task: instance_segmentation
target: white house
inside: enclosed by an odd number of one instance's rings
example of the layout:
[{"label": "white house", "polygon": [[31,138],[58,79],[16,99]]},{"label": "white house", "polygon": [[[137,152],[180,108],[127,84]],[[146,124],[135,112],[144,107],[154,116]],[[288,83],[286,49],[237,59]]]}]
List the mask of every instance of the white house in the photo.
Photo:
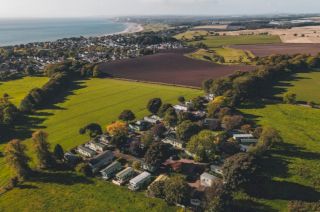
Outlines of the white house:
[{"label": "white house", "polygon": [[89,148],[90,148],[90,149],[95,151],[98,152],[102,152],[106,150],[107,146],[105,144],[94,142],[90,142],[84,145]]},{"label": "white house", "polygon": [[177,112],[182,112],[180,111],[184,112],[187,112],[188,111],[188,107],[184,105],[174,105],[173,107],[176,111]]},{"label": "white house", "polygon": [[202,173],[204,174],[201,174],[200,178],[200,182],[201,186],[207,187],[211,187],[216,179],[218,178],[206,172]]},{"label": "white house", "polygon": [[135,191],[140,189],[151,180],[151,174],[148,172],[144,172],[140,174],[129,181],[129,186],[127,187],[131,190]]},{"label": "white house", "polygon": [[114,162],[105,168],[100,171],[101,174],[103,179],[107,180],[114,176],[115,173],[121,170],[122,167],[120,162],[116,161]]},{"label": "white house", "polygon": [[163,143],[169,144],[176,148],[181,149],[183,148],[184,144],[184,142],[172,137],[169,136],[163,139],[162,140]]},{"label": "white house", "polygon": [[78,146],[77,151],[79,154],[85,157],[92,157],[96,155],[97,153],[93,150],[90,149],[84,146]]},{"label": "white house", "polygon": [[241,139],[250,139],[255,137],[251,134],[233,134],[233,139],[237,141],[239,141]]},{"label": "white house", "polygon": [[162,119],[159,117],[155,115],[153,115],[149,117],[149,116],[144,117],[144,121],[148,122],[152,124],[156,124],[160,122],[161,122]]},{"label": "white house", "polygon": [[240,139],[240,143],[243,144],[249,145],[250,144],[256,144],[258,141],[258,139],[252,138],[247,138],[243,139]]},{"label": "white house", "polygon": [[133,168],[131,167],[127,167],[127,168],[116,174],[116,177],[112,182],[117,185],[122,185],[128,181],[135,173]]}]

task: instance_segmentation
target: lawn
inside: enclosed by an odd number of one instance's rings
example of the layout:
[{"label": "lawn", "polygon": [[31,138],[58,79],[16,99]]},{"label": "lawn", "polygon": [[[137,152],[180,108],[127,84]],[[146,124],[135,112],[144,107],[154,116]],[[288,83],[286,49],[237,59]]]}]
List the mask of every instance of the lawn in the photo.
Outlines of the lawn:
[{"label": "lawn", "polygon": [[249,192],[248,196],[240,195],[240,198],[247,204],[253,201],[258,204],[261,204],[270,211],[286,211],[288,200],[296,200],[315,201],[320,199],[320,137],[319,133],[320,119],[320,110],[299,106],[279,104],[261,104],[240,109],[242,112],[252,119],[255,119],[259,125],[266,126],[271,126],[280,131],[281,135],[284,139],[284,143],[275,147],[271,152],[273,158],[268,158],[262,161],[265,175],[270,179],[254,187],[260,188],[253,192]]},{"label": "lawn", "polygon": [[229,35],[231,36],[210,36],[204,37],[204,39],[200,41],[193,41],[188,43],[194,45],[202,42],[210,48],[214,48],[232,45],[249,44],[262,44],[277,43],[281,43],[279,36],[263,35],[243,35],[233,36]]},{"label": "lawn", "polygon": [[23,77],[25,78],[4,82],[0,82],[0,96],[2,97],[4,93],[6,93],[10,95],[10,101],[16,105],[18,106],[23,98],[25,97],[30,90],[36,87],[42,87],[49,79],[46,77]]},{"label": "lawn", "polygon": [[78,211],[128,211],[132,212],[149,211],[177,211],[177,208],[168,206],[163,200],[151,198],[147,198],[142,192],[131,192],[125,187],[120,187],[112,184],[112,183],[94,179],[90,179],[71,173],[52,173],[50,174],[46,174],[35,182],[29,182],[24,184],[22,188],[17,188],[1,196],[0,207],[0,211]]},{"label": "lawn", "polygon": [[320,86],[320,72],[318,71],[319,72],[299,73],[295,75],[297,76],[294,76],[293,80],[288,81],[284,81],[279,84],[281,85],[276,87],[282,90],[282,93],[277,96],[282,96],[284,92],[288,92],[289,91],[294,93],[297,94],[297,100],[299,101],[303,101],[307,102],[309,101],[313,101],[318,104],[320,104],[320,94],[319,90]]}]

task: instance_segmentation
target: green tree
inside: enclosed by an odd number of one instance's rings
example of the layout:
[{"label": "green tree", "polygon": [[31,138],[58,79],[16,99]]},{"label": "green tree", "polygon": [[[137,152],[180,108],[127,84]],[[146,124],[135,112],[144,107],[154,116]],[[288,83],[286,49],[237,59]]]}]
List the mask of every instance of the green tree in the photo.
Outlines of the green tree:
[{"label": "green tree", "polygon": [[163,104],[160,108],[158,112],[158,114],[160,117],[164,117],[166,113],[166,112],[169,108],[173,108],[174,107],[170,104],[166,103],[167,104]]},{"label": "green tree", "polygon": [[54,149],[54,155],[57,160],[63,160],[64,158],[64,151],[61,145],[60,144],[56,144],[55,148]]},{"label": "green tree", "polygon": [[165,198],[165,190],[164,192],[165,181],[161,180],[156,182],[155,182],[150,185],[150,188],[148,190],[148,195],[152,197],[161,198]]},{"label": "green tree", "polygon": [[173,108],[169,108],[166,112],[164,117],[163,119],[166,125],[170,126],[171,127],[175,126],[177,123],[178,119],[177,114]]},{"label": "green tree", "polygon": [[189,185],[186,183],[185,179],[179,176],[174,176],[176,177],[171,177],[171,178],[165,181],[164,189],[165,199],[169,204],[174,204],[178,203],[179,204],[183,204],[187,203],[188,199],[189,199],[190,189]]},{"label": "green tree", "polygon": [[141,137],[141,141],[144,145],[145,147],[149,147],[154,141],[154,136],[152,132],[150,131],[148,131],[144,133]]},{"label": "green tree", "polygon": [[88,177],[91,177],[93,175],[91,167],[86,163],[81,163],[77,165],[75,170],[79,173],[84,175]]},{"label": "green tree", "polygon": [[34,142],[34,148],[37,156],[39,168],[49,168],[54,166],[55,164],[52,153],[49,151],[50,145],[47,140],[48,136],[49,135],[45,132],[41,130],[37,131],[32,134],[32,138]]},{"label": "green tree", "polygon": [[28,163],[30,159],[26,154],[26,145],[22,144],[20,140],[14,139],[16,140],[11,140],[6,146],[4,151],[5,157],[6,162],[13,172],[15,177],[16,176],[20,178],[20,179],[24,179],[28,177],[30,175],[31,171],[31,170]]},{"label": "green tree", "polygon": [[159,98],[154,98],[150,100],[147,105],[147,109],[153,114],[157,114],[157,113],[159,110],[162,104],[162,100]]},{"label": "green tree", "polygon": [[287,104],[295,104],[296,102],[296,94],[289,92],[288,92],[284,94],[283,97],[283,102]]},{"label": "green tree", "polygon": [[128,122],[128,121],[132,121],[136,118],[134,113],[130,110],[124,110],[119,116],[119,118],[120,120]]},{"label": "green tree", "polygon": [[183,96],[179,96],[178,99],[178,101],[182,104],[184,104],[186,100],[185,99]]},{"label": "green tree", "polygon": [[151,166],[158,167],[162,164],[161,163],[165,161],[170,155],[170,151],[168,147],[168,146],[160,142],[155,142],[157,143],[154,143],[150,146],[145,155],[144,158],[145,163]]},{"label": "green tree", "polygon": [[79,133],[82,134],[88,133],[90,137],[90,138],[94,138],[98,136],[98,135],[102,135],[103,134],[102,129],[100,125],[96,123],[91,123],[87,125],[79,130]]},{"label": "green tree", "polygon": [[199,125],[188,120],[183,122],[177,126],[177,131],[176,131],[178,139],[179,139],[183,141],[189,141],[192,136],[198,134],[201,129]]}]

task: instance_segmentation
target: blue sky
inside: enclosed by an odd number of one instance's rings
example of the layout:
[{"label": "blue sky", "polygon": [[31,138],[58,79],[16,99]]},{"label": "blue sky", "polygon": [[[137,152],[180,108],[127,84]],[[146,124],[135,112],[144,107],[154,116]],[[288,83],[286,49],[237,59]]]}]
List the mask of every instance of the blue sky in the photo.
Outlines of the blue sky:
[{"label": "blue sky", "polygon": [[106,16],[129,15],[159,15],[163,14],[178,15],[237,15],[244,14],[248,15],[255,14],[286,13],[320,13],[320,0],[0,0],[0,17],[70,17],[93,16]]}]

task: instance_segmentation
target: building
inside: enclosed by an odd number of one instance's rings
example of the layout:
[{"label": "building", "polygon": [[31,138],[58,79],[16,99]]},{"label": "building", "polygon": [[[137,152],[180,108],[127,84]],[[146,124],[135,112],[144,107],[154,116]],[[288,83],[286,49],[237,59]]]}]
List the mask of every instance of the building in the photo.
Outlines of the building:
[{"label": "building", "polygon": [[113,152],[111,151],[106,151],[102,153],[93,158],[89,161],[89,165],[91,168],[93,173],[95,173],[99,171],[102,167],[107,165],[111,163],[114,158]]},{"label": "building", "polygon": [[163,139],[162,138],[162,142],[168,144],[169,144],[176,148],[181,149],[184,147],[184,142],[175,138],[171,137],[167,137]]},{"label": "building", "polygon": [[215,173],[221,175],[223,175],[223,171],[221,166],[213,165],[214,164],[210,165],[210,170]]},{"label": "building", "polygon": [[240,139],[251,139],[255,137],[251,134],[233,134],[233,139],[237,141],[240,141]]},{"label": "building", "polygon": [[133,130],[134,131],[145,131],[149,129],[150,129],[150,123],[146,121],[137,121],[137,122],[129,124],[129,129]]},{"label": "building", "polygon": [[129,180],[135,173],[133,168],[131,167],[127,167],[127,168],[118,173],[117,173],[115,178],[112,182],[117,185],[122,185],[128,181],[129,181]]},{"label": "building", "polygon": [[207,187],[211,187],[216,179],[218,178],[206,172],[202,173],[204,174],[201,174],[200,178],[200,182],[201,186]]},{"label": "building", "polygon": [[205,98],[207,101],[211,101],[215,98],[214,94],[207,94],[206,96],[205,94]]},{"label": "building", "polygon": [[256,144],[258,141],[258,139],[252,138],[246,138],[244,139],[240,139],[240,143],[243,144],[248,145],[252,144]]},{"label": "building", "polygon": [[219,119],[209,118],[205,118],[203,122],[204,127],[205,127],[211,130],[217,130],[219,128],[220,124],[220,123]]},{"label": "building", "polygon": [[111,136],[107,135],[100,135],[98,136],[94,139],[100,143],[107,145],[109,145],[111,140]]},{"label": "building", "polygon": [[129,181],[129,186],[127,187],[131,190],[136,191],[140,189],[151,180],[151,174],[148,172],[144,172],[140,174],[134,178]]},{"label": "building", "polygon": [[90,157],[90,158],[95,156],[97,153],[95,151],[88,148],[84,146],[78,146],[77,151],[79,154],[85,157]]},{"label": "building", "polygon": [[250,148],[252,146],[244,145],[240,144],[240,151],[245,152],[247,152]]},{"label": "building", "polygon": [[188,107],[184,105],[174,105],[173,108],[174,108],[176,112],[187,112],[188,111]]},{"label": "building", "polygon": [[101,143],[94,142],[90,142],[85,145],[85,146],[91,149],[92,150],[96,151],[97,152],[105,152],[103,151],[107,150],[107,146],[105,144]]},{"label": "building", "polygon": [[148,116],[144,117],[144,121],[148,122],[152,124],[157,124],[161,122],[163,120],[161,118],[155,115],[153,115],[149,117]]},{"label": "building", "polygon": [[80,163],[81,158],[78,156],[72,153],[68,152],[67,151],[64,155],[64,158],[67,163],[71,165],[76,165],[79,161]]},{"label": "building", "polygon": [[100,172],[102,176],[103,179],[107,180],[113,177],[116,172],[120,171],[122,167],[120,162],[116,161],[112,163],[108,166],[102,170]]}]

